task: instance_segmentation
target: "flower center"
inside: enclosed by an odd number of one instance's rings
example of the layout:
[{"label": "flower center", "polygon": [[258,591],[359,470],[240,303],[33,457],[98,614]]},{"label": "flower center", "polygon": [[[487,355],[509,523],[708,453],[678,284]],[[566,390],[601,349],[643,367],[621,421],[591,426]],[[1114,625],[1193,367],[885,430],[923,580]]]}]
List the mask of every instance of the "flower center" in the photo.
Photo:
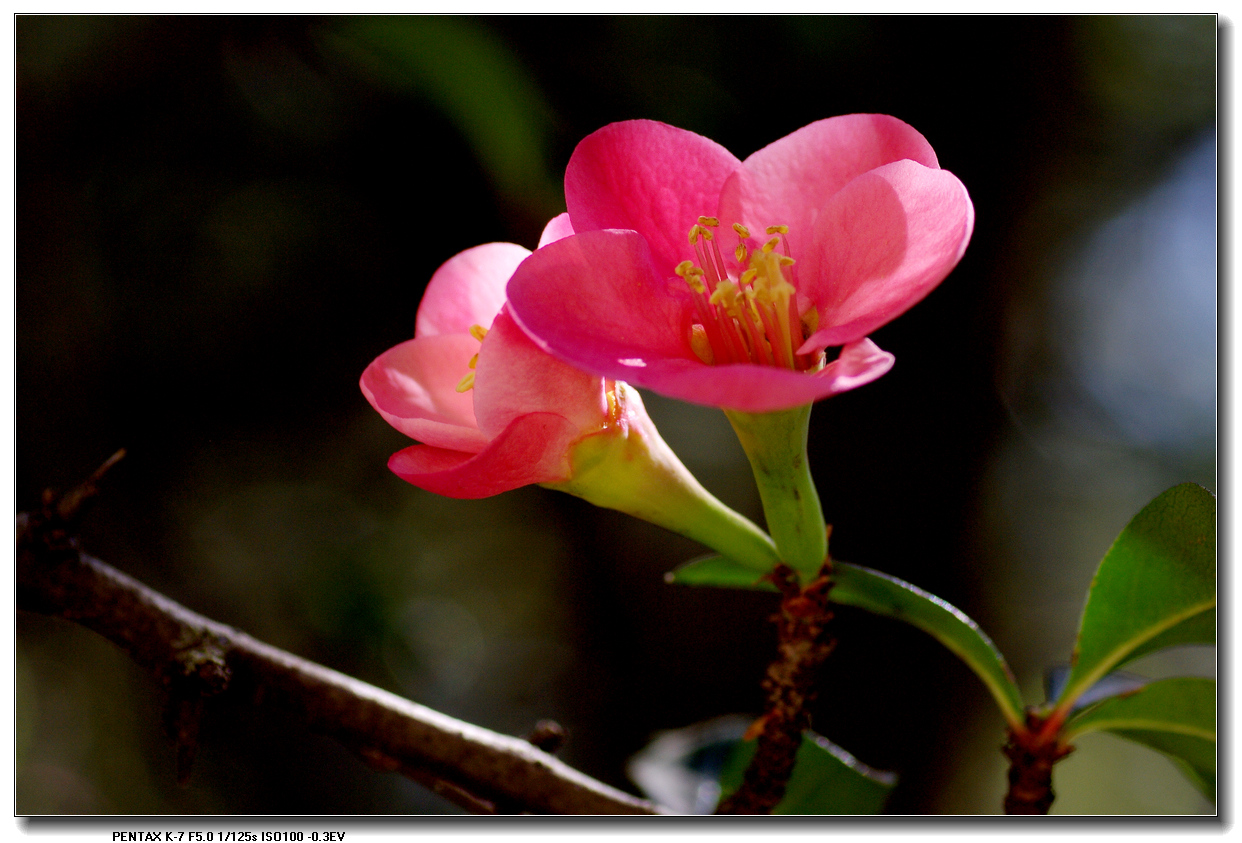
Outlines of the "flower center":
[{"label": "flower center", "polygon": [[690,345],[696,356],[706,364],[754,363],[798,370],[817,368],[822,359],[822,354],[800,355],[796,352],[808,334],[815,332],[818,314],[812,307],[803,318],[798,314],[793,269],[795,262],[789,253],[786,225],[768,226],[765,231],[771,237],[759,248],[749,249],[745,242],[752,237],[747,227],[735,222],[732,227],[740,242],[734,252],[739,274],[731,274],[722,256],[713,230],[719,226],[718,218],[702,216],[690,230],[688,238],[698,261],[685,260],[675,268],[692,291],[698,319],[691,327]]}]

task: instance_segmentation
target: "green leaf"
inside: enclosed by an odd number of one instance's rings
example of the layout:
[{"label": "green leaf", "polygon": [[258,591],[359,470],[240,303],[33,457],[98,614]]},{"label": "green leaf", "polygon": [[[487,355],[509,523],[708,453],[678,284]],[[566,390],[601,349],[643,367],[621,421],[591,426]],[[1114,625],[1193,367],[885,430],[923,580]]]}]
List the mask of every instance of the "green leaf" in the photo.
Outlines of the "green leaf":
[{"label": "green leaf", "polygon": [[1199,485],[1188,483],[1167,490],[1146,506],[1122,531],[1101,562],[1091,586],[1080,625],[1071,674],[1056,707],[1067,712],[1076,698],[1112,669],[1132,659],[1159,648],[1179,644],[1215,642],[1216,568],[1215,496]]},{"label": "green leaf", "polygon": [[[785,795],[772,813],[781,815],[830,814],[876,814],[881,812],[889,794],[896,783],[896,774],[874,770],[861,762],[845,750],[813,732],[804,732]],[[739,742],[724,767],[720,782],[723,799],[738,789],[741,784],[745,769],[756,752],[757,740]]]},{"label": "green leaf", "polygon": [[1132,694],[1110,698],[1088,708],[1067,722],[1062,733],[1064,741],[1069,742],[1091,731],[1105,730],[1155,749],[1171,757],[1208,799],[1216,800],[1216,680],[1204,678],[1173,678],[1154,681]]},{"label": "green leaf", "polygon": [[1008,723],[1017,726],[1023,722],[1023,701],[1014,677],[1004,658],[991,640],[971,618],[948,602],[898,578],[864,567],[838,562],[835,566],[835,585],[828,595],[833,602],[854,606],[908,623],[931,635],[965,662],[986,685]]},{"label": "green leaf", "polygon": [[[1013,675],[1000,652],[975,622],[951,604],[907,582],[871,569],[842,562],[834,562],[834,586],[829,595],[831,601],[844,605],[849,605],[906,622],[930,634],[965,662],[986,685],[1009,725],[1017,726],[1023,723],[1023,703]],[[674,583],[774,590],[774,586],[766,580],[758,583],[755,571],[720,557],[705,557],[684,565],[666,575],[666,581]]]},{"label": "green leaf", "polygon": [[1216,640],[1217,612],[1215,606],[1193,615],[1174,625],[1164,632],[1157,635],[1133,650],[1123,659],[1123,663],[1132,661],[1143,655],[1169,647],[1184,645],[1214,645]]}]

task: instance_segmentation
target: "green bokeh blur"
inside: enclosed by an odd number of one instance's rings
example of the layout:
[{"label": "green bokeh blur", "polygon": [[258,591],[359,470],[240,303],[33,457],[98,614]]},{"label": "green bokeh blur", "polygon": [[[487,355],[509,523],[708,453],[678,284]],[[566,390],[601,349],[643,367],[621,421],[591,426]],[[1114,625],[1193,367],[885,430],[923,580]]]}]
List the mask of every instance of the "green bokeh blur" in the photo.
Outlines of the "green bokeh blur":
[{"label": "green bokeh blur", "polygon": [[[31,509],[44,486],[70,487],[122,445],[130,451],[83,528],[87,550],[212,618],[453,715],[514,735],[550,716],[570,731],[562,758],[595,777],[631,791],[624,764],[656,731],[762,706],[759,681],[773,644],[770,595],[670,588],[660,574],[702,551],[691,542],[535,487],[476,502],[443,499],[401,483],[384,464],[406,441],[365,404],[356,381],[373,357],[412,335],[415,309],[431,272],[456,251],[494,239],[534,246],[546,219],[564,209],[560,176],[576,141],[614,119],[655,118],[710,136],[741,157],[815,119],[856,111],[892,113],[917,127],[971,192],[978,220],[966,258],[937,292],[872,338],[898,358],[885,379],[815,407],[810,457],[838,557],[892,573],[946,598],[979,620],[1009,658],[1032,702],[1045,666],[1067,659],[1091,571],[1129,517],[1164,488],[1189,479],[1215,490],[1216,18],[1151,17],[119,17],[17,17],[17,502]],[[370,769],[333,742],[261,713],[210,705],[191,785],[177,787],[156,684],[109,643],[66,623],[20,613],[17,620],[16,810],[26,813],[423,813],[455,810],[414,783]],[[889,811],[996,813],[1004,790],[1003,724],[975,678],[921,633],[843,608],[814,727],[869,765],[901,775]],[[1057,771],[1057,813],[1192,813],[1212,810],[1162,757],[1109,736],[1091,736]],[[748,466],[721,413],[649,395],[648,407],[667,440],[708,488],[750,517],[761,518]],[[1153,672],[1212,672],[1212,653],[1150,657]]]}]

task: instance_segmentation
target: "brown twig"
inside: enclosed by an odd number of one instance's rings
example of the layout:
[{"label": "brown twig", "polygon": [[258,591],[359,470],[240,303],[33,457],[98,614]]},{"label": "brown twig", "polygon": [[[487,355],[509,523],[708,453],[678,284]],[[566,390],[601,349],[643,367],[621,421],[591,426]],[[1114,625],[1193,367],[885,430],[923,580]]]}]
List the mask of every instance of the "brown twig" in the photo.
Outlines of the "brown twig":
[{"label": "brown twig", "polygon": [[523,739],[500,734],[460,721],[259,641],[239,631],[195,613],[81,551],[69,528],[101,475],[101,471],[64,497],[46,496],[42,512],[17,515],[17,608],[72,620],[113,641],[154,674],[171,693],[167,726],[178,744],[178,778],[188,777],[205,698],[216,696],[293,715],[309,728],[338,738],[375,766],[404,773],[471,811],[495,813],[630,814],[662,813],[660,807],[612,788],[577,771]]},{"label": "brown twig", "polygon": [[1059,742],[1059,730],[1048,725],[1038,713],[1028,710],[1024,729],[1011,728],[1008,732],[1008,740],[1002,751],[1011,763],[1008,773],[1009,788],[1003,802],[1005,814],[1024,815],[1040,815],[1047,814],[1055,798],[1052,787],[1051,774],[1053,765],[1072,752],[1074,747]]},{"label": "brown twig", "polygon": [[826,630],[832,617],[827,598],[831,585],[831,564],[827,559],[818,576],[804,588],[799,588],[796,574],[786,566],[779,564],[770,576],[783,595],[779,612],[771,617],[778,629],[778,657],[769,667],[762,686],[768,693],[767,709],[755,728],[760,728],[755,755],[747,769],[740,788],[721,803],[716,812],[722,814],[768,814],[779,803],[784,794],[804,732],[810,727],[810,705],[815,695],[815,679],[819,667],[830,653],[835,643]]}]

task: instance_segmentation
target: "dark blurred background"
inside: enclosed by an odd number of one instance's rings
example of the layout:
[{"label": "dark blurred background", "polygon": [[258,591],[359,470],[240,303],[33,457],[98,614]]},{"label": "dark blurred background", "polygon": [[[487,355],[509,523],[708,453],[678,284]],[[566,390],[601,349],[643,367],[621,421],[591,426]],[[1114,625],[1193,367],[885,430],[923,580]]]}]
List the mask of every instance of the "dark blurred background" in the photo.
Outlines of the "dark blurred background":
[{"label": "dark blurred background", "polygon": [[[551,716],[570,731],[563,758],[591,775],[632,791],[625,764],[657,731],[763,706],[758,682],[773,647],[770,595],[667,587],[661,573],[703,551],[692,542],[536,487],[481,501],[448,501],[403,483],[385,469],[387,455],[408,443],[365,403],[356,382],[371,359],[411,335],[420,295],[434,268],[459,250],[494,239],[534,246],[544,221],[564,208],[560,179],[575,142],[611,120],[653,117],[711,137],[741,157],[815,119],[850,112],[892,113],[919,129],[972,194],[978,221],[961,266],[921,304],[873,336],[898,362],[879,382],[815,407],[811,457],[837,556],[903,577],[965,609],[996,639],[1035,703],[1044,667],[1067,658],[1092,569],[1129,517],[1164,488],[1191,479],[1216,490],[1216,21],[1215,17],[16,17],[16,497],[19,510],[36,506],[41,489],[74,485],[120,446],[129,449],[83,529],[86,549],[201,613],[447,713],[514,735]],[[374,772],[330,741],[260,713],[210,706],[191,785],[177,787],[156,684],[109,643],[69,624],[20,613],[17,619],[16,812],[423,813],[454,809],[401,777]],[[869,764],[901,775],[890,812],[997,812],[1004,789],[1003,724],[977,679],[927,636],[892,622],[842,608],[814,726]],[[1095,734],[1057,769],[1058,813],[1211,811],[1161,755]],[[761,519],[747,464],[721,413],[648,396],[650,414],[693,472],[726,502]],[[1136,669],[1211,673],[1213,654],[1187,651]]]}]

